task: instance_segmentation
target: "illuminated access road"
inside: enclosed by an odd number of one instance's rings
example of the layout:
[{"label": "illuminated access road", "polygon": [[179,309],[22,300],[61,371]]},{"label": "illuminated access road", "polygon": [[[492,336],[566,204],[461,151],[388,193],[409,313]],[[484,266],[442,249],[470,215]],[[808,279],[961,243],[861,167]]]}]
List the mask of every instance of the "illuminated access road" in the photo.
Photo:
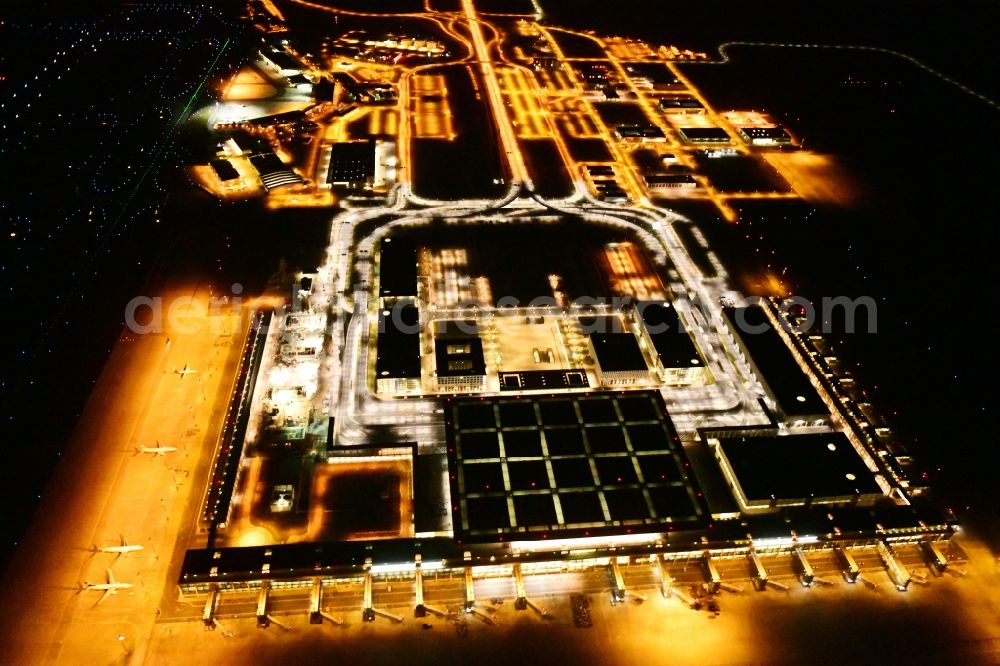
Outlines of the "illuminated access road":
[{"label": "illuminated access road", "polygon": [[469,25],[469,29],[483,76],[493,114],[508,161],[513,181],[522,184],[530,191],[534,188],[516,139],[515,134],[505,108],[501,91],[497,82],[490,53],[483,36],[479,18],[472,0],[463,0],[462,6]]}]

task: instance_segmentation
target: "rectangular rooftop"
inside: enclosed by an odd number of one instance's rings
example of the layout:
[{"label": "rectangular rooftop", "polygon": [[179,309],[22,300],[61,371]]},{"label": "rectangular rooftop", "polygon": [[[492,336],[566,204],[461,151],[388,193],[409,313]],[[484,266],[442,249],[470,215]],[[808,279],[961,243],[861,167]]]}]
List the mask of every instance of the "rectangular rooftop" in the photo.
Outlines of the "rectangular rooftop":
[{"label": "rectangular rooftop", "polygon": [[795,419],[826,419],[829,415],[829,411],[815,388],[780,335],[774,328],[770,319],[760,306],[723,308],[723,313],[730,329],[738,341],[757,377],[774,401],[781,415]]},{"label": "rectangular rooftop", "polygon": [[463,337],[439,338],[435,340],[436,373],[440,377],[478,376],[486,374],[486,369],[482,341],[479,337]]},{"label": "rectangular rooftop", "polygon": [[417,307],[411,304],[398,303],[393,307],[379,310],[376,369],[376,375],[379,380],[388,379],[419,379],[421,369],[419,335],[419,317]]},{"label": "rectangular rooftop", "polygon": [[636,312],[642,323],[643,329],[652,343],[658,359],[664,368],[704,367],[704,363],[698,350],[685,328],[675,307],[668,301],[641,301],[636,304]]},{"label": "rectangular rooftop", "polygon": [[332,185],[343,186],[356,189],[371,185],[374,180],[376,164],[376,148],[374,139],[335,143],[331,146],[330,161],[327,176],[327,182]]},{"label": "rectangular rooftop", "polygon": [[684,140],[690,143],[730,143],[731,139],[727,132],[723,129],[719,127],[688,127],[679,129],[679,132]]},{"label": "rectangular rooftop", "polygon": [[660,395],[656,390],[618,393],[448,400],[445,415],[456,538],[472,542],[498,542],[562,537],[656,532],[703,527],[707,521],[707,510],[681,444]]},{"label": "rectangular rooftop", "polygon": [[386,237],[381,240],[378,264],[379,276],[379,296],[385,298],[411,297],[417,295],[417,253],[415,244],[410,239],[399,237]]},{"label": "rectangular rooftop", "polygon": [[597,362],[602,371],[606,372],[619,371],[646,371],[648,368],[644,357],[634,334],[622,325],[619,317],[597,317],[591,329],[590,340],[595,352]]},{"label": "rectangular rooftop", "polygon": [[817,504],[844,505],[870,505],[884,496],[875,478],[844,433],[797,434],[781,436],[773,434],[738,434],[729,432],[717,439],[709,439],[716,452],[716,457],[743,511],[766,511],[788,506],[809,506]]}]

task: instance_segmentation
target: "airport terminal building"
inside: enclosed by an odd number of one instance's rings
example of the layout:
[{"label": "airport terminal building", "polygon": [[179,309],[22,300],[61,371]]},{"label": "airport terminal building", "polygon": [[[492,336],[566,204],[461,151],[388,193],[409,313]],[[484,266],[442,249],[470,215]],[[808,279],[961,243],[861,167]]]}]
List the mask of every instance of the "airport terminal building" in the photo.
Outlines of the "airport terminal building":
[{"label": "airport terminal building", "polygon": [[[473,578],[524,574],[635,563],[667,567],[693,561],[711,564],[713,557],[745,557],[757,552],[807,558],[859,546],[883,544],[890,558],[892,549],[951,537],[954,522],[926,505],[902,505],[890,500],[873,472],[842,433],[781,434],[775,425],[701,430],[693,442],[682,441],[659,390],[628,390],[531,396],[451,397],[444,401],[447,455],[420,454],[417,447],[369,447],[363,458],[376,465],[404,459],[414,475],[410,486],[414,537],[199,549],[186,553],[179,583],[185,594],[226,590],[314,586],[389,576],[414,580],[457,572]],[[441,500],[450,509],[447,522],[426,507]],[[331,459],[350,463],[356,452],[333,453]],[[441,470],[447,470],[445,494],[438,497]]]},{"label": "airport terminal building", "polygon": [[[954,520],[908,494],[891,464],[878,455],[865,430],[837,425],[831,389],[803,362],[802,340],[785,327],[774,303],[717,307],[711,325],[720,333],[718,342],[706,341],[705,324],[689,303],[667,300],[666,289],[622,307],[582,312],[566,306],[492,307],[486,278],[471,271],[452,249],[436,275],[433,249],[395,232],[377,239],[372,288],[353,353],[363,351],[356,380],[367,388],[370,410],[341,411],[376,433],[375,441],[343,443],[357,424],[328,422],[322,443],[315,431],[296,480],[281,485],[295,490],[292,511],[263,519],[308,537],[259,545],[243,545],[238,531],[187,551],[178,581],[183,594],[210,594],[205,609],[230,590],[256,590],[265,610],[270,589],[311,587],[316,610],[327,586],[361,584],[365,590],[364,619],[373,618],[372,584],[378,580],[413,581],[417,615],[427,610],[421,591],[425,577],[464,577],[467,611],[475,608],[475,578],[511,576],[517,581],[516,602],[528,606],[521,577],[527,574],[608,567],[615,599],[625,598],[621,566],[653,566],[667,590],[675,568],[698,562],[714,591],[719,583],[711,562],[718,557],[748,559],[756,583],[767,582],[762,558],[794,559],[808,573],[808,560],[875,547],[902,590],[909,581],[894,552],[951,538]],[[205,517],[210,530],[225,530],[244,464],[242,450],[224,447],[219,469],[220,498]],[[712,375],[723,355],[747,378],[747,398],[733,400],[732,388]],[[428,410],[444,437],[432,445],[420,439],[429,430],[412,416]],[[257,345],[242,381],[250,388],[262,351]],[[642,273],[626,262],[620,270],[636,284]],[[260,476],[274,484],[282,472],[277,465]],[[292,353],[300,338],[276,335]],[[241,393],[240,414],[248,415],[248,393]],[[547,284],[561,289],[563,279],[555,275]],[[302,317],[280,318],[286,326]]]}]

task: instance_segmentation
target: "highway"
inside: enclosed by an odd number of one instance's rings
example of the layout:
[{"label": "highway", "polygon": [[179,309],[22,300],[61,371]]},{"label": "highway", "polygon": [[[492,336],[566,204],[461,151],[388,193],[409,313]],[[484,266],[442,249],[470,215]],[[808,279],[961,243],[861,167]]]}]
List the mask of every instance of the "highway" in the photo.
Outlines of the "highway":
[{"label": "highway", "polygon": [[462,0],[462,7],[473,42],[477,59],[480,65],[483,78],[486,86],[494,121],[499,131],[502,145],[507,158],[512,180],[516,185],[522,185],[529,191],[533,189],[531,177],[526,167],[504,104],[490,52],[483,37],[481,25],[473,0]]}]

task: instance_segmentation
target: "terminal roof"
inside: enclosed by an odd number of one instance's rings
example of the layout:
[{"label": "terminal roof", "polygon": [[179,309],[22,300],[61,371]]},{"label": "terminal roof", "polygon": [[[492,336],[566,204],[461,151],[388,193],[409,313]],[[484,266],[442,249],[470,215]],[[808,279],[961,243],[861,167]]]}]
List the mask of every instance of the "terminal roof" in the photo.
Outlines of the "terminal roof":
[{"label": "terminal roof", "polygon": [[394,297],[415,296],[417,292],[417,253],[415,244],[408,238],[391,236],[383,238],[380,243],[379,268],[379,278],[380,282],[379,293],[380,297]]},{"label": "terminal roof", "polygon": [[469,376],[485,375],[486,371],[482,342],[480,338],[471,336],[462,338],[454,337],[435,339],[436,372],[439,377]]},{"label": "terminal roof", "polygon": [[[590,336],[600,367],[603,372],[647,370],[648,366],[633,333],[629,331],[621,332],[614,332],[609,328],[597,328]],[[615,318],[605,318],[611,320]]]},{"label": "terminal roof", "polygon": [[376,370],[377,378],[419,378],[421,370],[419,336],[419,320],[417,308],[411,304],[398,304],[392,307],[380,310],[378,320],[378,332]]},{"label": "terminal roof", "polygon": [[682,368],[702,366],[703,362],[697,349],[686,330],[674,306],[668,301],[641,301],[636,304],[636,310],[654,346],[657,355],[664,368]]},{"label": "terminal roof", "polygon": [[763,381],[773,396],[778,407],[785,416],[800,417],[829,414],[828,410],[817,392],[764,311],[758,306],[737,308],[724,308],[723,311],[732,331],[739,337]]},{"label": "terminal roof", "polygon": [[747,498],[753,500],[839,497],[857,495],[881,494],[881,490],[871,473],[844,433],[821,433],[813,434],[743,436],[719,439],[722,450]]},{"label": "terminal roof", "polygon": [[659,392],[653,391],[634,392],[455,399],[447,401],[445,412],[456,538],[470,541],[491,542],[564,536],[606,535],[704,527],[708,514],[696,480]]}]

